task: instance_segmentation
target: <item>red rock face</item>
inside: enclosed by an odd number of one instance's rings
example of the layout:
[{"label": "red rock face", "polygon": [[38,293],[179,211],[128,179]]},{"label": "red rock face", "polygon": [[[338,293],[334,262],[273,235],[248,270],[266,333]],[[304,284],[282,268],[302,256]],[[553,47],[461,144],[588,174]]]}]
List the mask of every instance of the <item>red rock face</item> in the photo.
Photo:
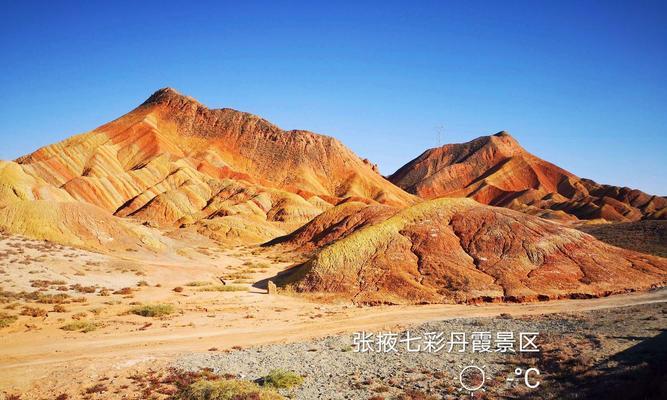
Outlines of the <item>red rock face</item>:
[{"label": "red rock face", "polygon": [[309,251],[320,248],[345,237],[363,227],[384,220],[397,213],[400,209],[384,205],[371,205],[361,202],[352,201],[343,203],[322,213],[309,222],[290,234],[271,241],[266,245],[284,244],[301,251]]},{"label": "red rock face", "polygon": [[479,138],[467,143],[446,145],[442,147],[428,150],[390,176],[389,180],[407,191],[427,199],[442,197],[470,197],[482,203],[510,208],[536,215],[559,220],[594,219],[602,218],[611,221],[634,221],[645,218],[652,219],[667,219],[667,198],[649,195],[638,190],[598,184],[592,181],[580,178],[527,152],[507,133],[501,132],[495,135]]},{"label": "red rock face", "polygon": [[[340,219],[321,216],[293,235],[291,242],[302,245],[305,237],[316,243],[336,231],[337,239],[314,254],[310,260],[280,277],[279,283],[297,291],[332,295],[360,303],[439,303],[493,301],[531,301],[575,297],[592,297],[665,285],[667,281],[667,260],[613,247],[581,232],[544,219],[507,209],[485,206],[467,199],[440,198],[409,207],[395,214],[376,209],[357,210],[354,215],[365,215],[363,224],[341,224]],[[339,228],[343,225],[350,227],[343,235]],[[333,210],[328,210],[327,215],[339,215]]]}]

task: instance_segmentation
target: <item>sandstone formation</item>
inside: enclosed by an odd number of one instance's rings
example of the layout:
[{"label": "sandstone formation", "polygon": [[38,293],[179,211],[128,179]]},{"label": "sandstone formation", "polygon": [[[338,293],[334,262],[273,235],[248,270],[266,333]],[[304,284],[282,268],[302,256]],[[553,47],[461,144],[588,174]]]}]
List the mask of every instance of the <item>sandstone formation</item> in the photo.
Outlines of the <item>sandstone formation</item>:
[{"label": "sandstone formation", "polygon": [[18,234],[36,239],[45,240],[80,247],[90,248],[103,251],[132,249],[137,250],[141,248],[152,251],[158,251],[164,249],[170,242],[159,232],[131,221],[116,217],[103,210],[91,204],[76,202],[60,202],[41,200],[35,201],[17,201],[0,208],[0,228],[11,233]]},{"label": "sandstone formation", "polygon": [[604,219],[610,221],[634,221],[642,219],[667,219],[667,198],[649,195],[638,190],[599,184],[579,177],[525,151],[515,139],[504,131],[492,136],[481,137],[464,144],[451,144],[428,150],[401,168],[389,177],[392,182],[406,190],[427,199],[442,197],[470,197],[481,203],[506,207],[551,219],[570,221],[578,219]]},{"label": "sandstone formation", "polygon": [[[284,131],[258,116],[229,109],[209,109],[193,99],[179,94],[172,89],[161,89],[133,111],[94,130],[42,148],[13,162],[0,162],[0,208],[18,202],[49,201],[55,209],[64,207],[61,203],[85,204],[81,211],[90,210],[90,205],[106,210],[107,214],[162,228],[186,227],[222,240],[245,242],[261,242],[292,231],[335,204],[353,199],[402,206],[415,202],[416,198],[392,184],[379,174],[372,163],[358,157],[336,139],[306,131]],[[82,236],[62,239],[69,244],[79,243],[92,232]],[[15,222],[0,220],[0,227],[15,229]],[[35,205],[12,206],[29,214],[26,209]],[[27,227],[21,232],[31,235]]]},{"label": "sandstone formation", "polygon": [[[667,260],[609,246],[584,233],[544,219],[507,209],[486,206],[469,199],[439,198],[406,208],[395,214],[385,213],[369,224],[350,225],[351,232],[335,234],[340,238],[317,252],[312,258],[278,277],[279,284],[292,290],[332,295],[359,303],[433,303],[495,301],[526,301],[573,297],[601,296],[628,290],[638,290],[664,285],[667,281]],[[341,223],[335,218],[330,218],[331,224],[316,224],[317,219],[293,235],[292,240],[302,243],[305,231],[318,230],[309,235],[311,241],[319,241]],[[375,209],[375,213],[382,214],[384,210]],[[325,214],[336,214],[332,209]]]},{"label": "sandstone formation", "polygon": [[323,247],[350,234],[360,228],[375,222],[381,221],[397,213],[399,209],[383,205],[371,205],[361,202],[348,202],[332,208],[324,212],[308,223],[288,235],[283,236],[270,241],[266,245],[284,244],[301,251],[309,251]]},{"label": "sandstone formation", "polygon": [[357,196],[391,204],[405,205],[413,201],[412,197],[386,180],[374,170],[373,166],[358,157],[336,139],[306,131],[284,131],[260,117],[229,109],[211,110],[194,100],[168,88],[156,92],[138,108],[118,119],[92,131],[40,149],[17,160],[26,173],[67,191],[74,199],[89,202],[114,212],[132,213],[159,194],[172,190],[180,191],[197,208],[201,208],[197,200],[208,200],[214,195],[201,188],[200,181],[210,186],[210,182],[228,178],[243,180],[300,194],[307,199],[316,195],[335,202],[350,196]]}]

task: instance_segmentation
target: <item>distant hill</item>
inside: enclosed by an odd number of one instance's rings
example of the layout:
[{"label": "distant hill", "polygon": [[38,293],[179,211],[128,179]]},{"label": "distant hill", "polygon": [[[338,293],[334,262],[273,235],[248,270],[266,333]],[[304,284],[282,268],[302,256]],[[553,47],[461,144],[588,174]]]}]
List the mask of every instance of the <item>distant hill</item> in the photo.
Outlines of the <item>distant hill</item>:
[{"label": "distant hill", "polygon": [[507,207],[547,218],[563,220],[589,219],[604,219],[610,221],[635,221],[643,219],[667,219],[667,199],[629,188],[598,184],[590,180],[581,178],[553,164],[534,156],[521,147],[512,136],[505,132],[500,132],[494,135],[481,137],[466,143],[446,145],[428,150],[402,167],[390,176],[389,180],[411,193],[427,199],[442,197],[469,197],[485,204]]},{"label": "distant hill", "polygon": [[602,241],[615,246],[661,257],[667,257],[667,220],[644,220],[634,222],[606,224],[584,224],[576,228],[591,235]]}]

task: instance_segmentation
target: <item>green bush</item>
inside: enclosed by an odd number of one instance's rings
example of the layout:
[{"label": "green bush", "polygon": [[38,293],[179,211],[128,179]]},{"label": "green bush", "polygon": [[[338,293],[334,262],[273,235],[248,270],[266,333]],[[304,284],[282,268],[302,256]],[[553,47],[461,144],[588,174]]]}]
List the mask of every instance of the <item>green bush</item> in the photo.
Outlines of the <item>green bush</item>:
[{"label": "green bush", "polygon": [[170,304],[153,304],[151,305],[142,305],[134,307],[129,311],[133,314],[138,315],[145,317],[160,317],[164,316],[169,315],[175,312],[175,308]]},{"label": "green bush", "polygon": [[284,370],[280,369],[272,370],[268,375],[263,378],[263,384],[277,389],[289,389],[293,387],[300,386],[303,382],[303,377],[291,371]]},{"label": "green bush", "polygon": [[199,380],[189,385],[181,392],[177,398],[181,400],[280,400],[284,399],[281,395],[271,389],[263,388],[252,382],[237,380]]}]

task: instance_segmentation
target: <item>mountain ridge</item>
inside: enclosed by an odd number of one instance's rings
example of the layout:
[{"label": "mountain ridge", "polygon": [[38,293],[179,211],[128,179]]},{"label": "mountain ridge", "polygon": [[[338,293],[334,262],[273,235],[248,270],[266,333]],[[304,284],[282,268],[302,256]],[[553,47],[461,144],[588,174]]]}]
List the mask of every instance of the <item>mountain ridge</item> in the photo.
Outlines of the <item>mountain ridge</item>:
[{"label": "mountain ridge", "polygon": [[611,221],[635,221],[641,219],[667,219],[667,199],[659,196],[650,195],[635,189],[599,184],[589,179],[581,178],[570,172],[528,152],[508,132],[502,131],[493,135],[480,137],[464,143],[450,144],[427,150],[397,170],[388,179],[405,190],[426,199],[441,197],[470,197],[482,203],[506,207],[554,219],[574,221],[580,219],[605,219]]},{"label": "mountain ridge", "polygon": [[[26,216],[44,215],[49,229],[40,231],[33,225],[17,225],[19,219],[4,215],[0,225],[27,235],[44,236],[41,232],[47,232],[51,241],[62,231],[65,243],[80,245],[91,239],[93,247],[113,246],[95,240],[98,236],[83,224],[101,213],[123,218],[123,224],[139,223],[162,228],[181,227],[222,240],[261,242],[292,231],[333,205],[349,200],[405,206],[419,200],[392,184],[378,173],[371,162],[359,157],[335,138],[301,130],[285,131],[259,116],[227,108],[210,109],[191,97],[182,95],[171,87],[158,90],[131,111],[90,131],[72,136],[0,165],[0,208],[18,201],[27,203],[12,208]],[[73,208],[61,203],[86,203],[94,207],[79,207],[82,217],[67,219],[74,226],[64,226],[61,218],[72,214]],[[44,214],[34,208],[47,205],[61,212]]]}]

